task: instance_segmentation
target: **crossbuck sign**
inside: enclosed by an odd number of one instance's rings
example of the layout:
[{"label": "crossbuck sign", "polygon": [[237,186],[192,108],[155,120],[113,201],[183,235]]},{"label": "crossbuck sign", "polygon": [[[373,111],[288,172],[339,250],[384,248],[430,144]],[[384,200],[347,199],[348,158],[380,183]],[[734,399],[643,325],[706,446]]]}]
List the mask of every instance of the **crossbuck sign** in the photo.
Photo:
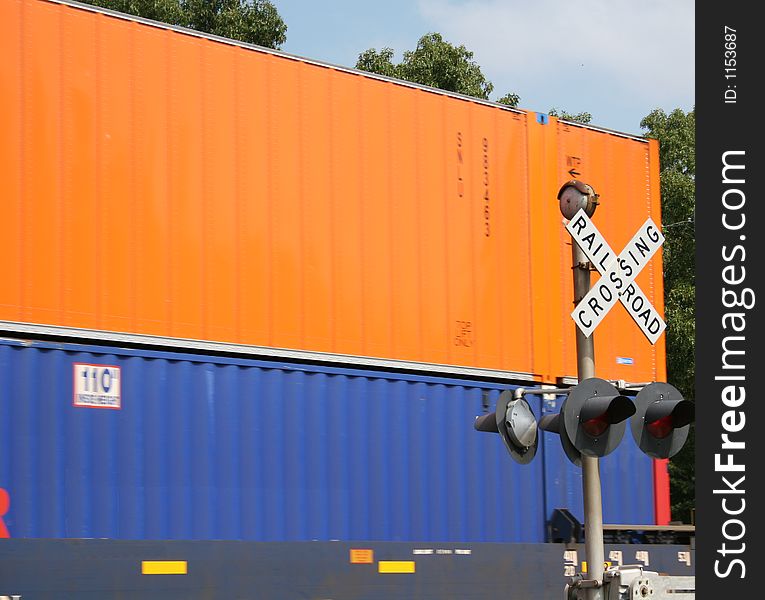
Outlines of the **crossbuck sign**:
[{"label": "crossbuck sign", "polygon": [[577,305],[571,315],[581,331],[589,337],[604,317],[619,300],[652,344],[654,344],[666,328],[666,324],[634,280],[665,240],[660,230],[649,217],[618,256],[613,251],[582,208],[566,226],[572,237],[602,276]]}]

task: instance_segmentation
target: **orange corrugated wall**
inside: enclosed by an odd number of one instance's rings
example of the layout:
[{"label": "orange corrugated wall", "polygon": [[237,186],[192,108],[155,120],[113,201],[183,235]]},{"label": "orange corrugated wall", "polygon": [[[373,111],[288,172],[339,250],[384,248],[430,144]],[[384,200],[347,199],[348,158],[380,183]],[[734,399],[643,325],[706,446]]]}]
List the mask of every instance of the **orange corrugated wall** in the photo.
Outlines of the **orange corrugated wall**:
[{"label": "orange corrugated wall", "polygon": [[[0,127],[0,165],[5,246],[0,290],[0,320],[499,369],[533,374],[539,382],[576,374],[569,239],[557,207],[556,193],[573,168],[602,195],[602,204],[593,219],[618,253],[649,214],[659,223],[658,159],[653,144],[557,122],[538,124],[535,113],[519,113],[43,0],[8,0],[0,3]],[[595,333],[599,376],[644,381],[664,378],[664,340],[651,347],[620,305],[616,306]],[[638,277],[638,283],[663,314],[660,256]],[[617,365],[617,357],[631,357],[633,365]]]}]

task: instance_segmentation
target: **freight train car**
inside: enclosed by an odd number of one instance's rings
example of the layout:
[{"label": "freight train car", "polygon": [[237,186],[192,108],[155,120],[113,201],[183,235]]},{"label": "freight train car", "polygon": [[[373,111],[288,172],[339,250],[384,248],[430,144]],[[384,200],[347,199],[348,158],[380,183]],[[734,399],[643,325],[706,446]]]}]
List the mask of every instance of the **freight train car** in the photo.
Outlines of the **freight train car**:
[{"label": "freight train car", "polygon": [[[581,520],[581,472],[565,459],[557,436],[543,435],[537,457],[524,467],[511,460],[496,437],[475,432],[473,417],[491,409],[505,383],[197,354],[3,338],[0,345],[0,529],[0,563],[0,594],[31,600],[129,598],[370,598],[465,598],[557,596],[568,576],[585,567],[582,544],[548,543],[550,519],[562,507]],[[653,523],[668,503],[667,488],[654,485],[651,463],[629,437],[601,463],[604,486],[604,516],[607,523]],[[638,564],[676,575],[695,573],[692,546],[608,543],[605,554],[613,564]],[[528,397],[537,417],[558,410],[556,398]]]},{"label": "freight train car", "polygon": [[[657,143],[282,53],[62,0],[0,1],[0,167],[5,244],[0,298],[0,434],[0,536],[15,537],[0,544],[0,594],[27,598],[180,597],[250,597],[259,584],[264,598],[448,597],[441,589],[469,593],[471,582],[490,582],[485,573],[506,570],[511,580],[526,581],[530,561],[561,578],[578,565],[574,545],[544,544],[555,508],[582,519],[580,472],[566,461],[556,437],[545,435],[534,463],[521,467],[510,460],[496,437],[475,433],[472,418],[492,409],[500,389],[565,381],[576,374],[569,242],[555,199],[561,184],[575,176],[592,185],[602,198],[594,222],[615,248],[622,247],[648,215],[660,223]],[[604,518],[609,523],[666,524],[670,517],[666,463],[645,458],[629,437],[602,462]],[[599,377],[639,382],[665,379],[665,342],[649,345],[622,309],[614,309],[595,334]],[[664,312],[660,252],[636,279],[654,306]],[[656,563],[692,568],[689,548],[669,546],[650,555]],[[375,579],[386,562],[415,577],[408,580]],[[557,399],[531,398],[536,416],[558,410]],[[151,580],[182,566],[189,578]],[[644,556],[642,548],[624,556],[627,563]],[[522,585],[506,597],[528,597]]]},{"label": "freight train car", "polygon": [[[355,540],[441,542],[546,542],[548,521],[556,508],[566,508],[582,522],[581,471],[566,460],[557,435],[543,435],[539,455],[527,466],[512,461],[497,438],[474,431],[474,417],[493,409],[498,393],[508,385],[440,377],[210,356],[33,341],[2,340],[0,346],[0,483],[9,500],[2,521],[13,538],[212,539],[268,541]],[[669,502],[668,489],[654,484],[652,464],[628,435],[616,451],[601,461],[604,490],[604,520],[609,523],[655,523]],[[554,401],[529,396],[537,417],[559,410]]]},{"label": "freight train car", "polygon": [[[560,121],[556,118],[321,63],[62,0],[8,0],[0,3],[0,129],[0,178],[3,182],[4,269],[0,284],[0,321],[3,329],[93,339],[94,333],[147,344],[237,344],[254,354],[283,356],[283,349],[341,361],[389,361],[443,372],[466,368],[548,384],[576,375],[569,237],[562,225],[555,195],[574,176],[592,185],[602,198],[595,224],[618,252],[648,216],[660,222],[657,142]],[[665,379],[665,342],[651,346],[620,307],[610,313],[596,333],[599,377],[637,382]],[[636,280],[652,304],[663,313],[662,260],[657,255]]]},{"label": "freight train car", "polygon": [[[504,599],[509,600],[560,599],[568,571],[582,566],[583,547],[558,544],[424,543],[388,542],[274,542],[186,541],[165,542],[110,540],[10,540],[0,545],[0,593],[15,600],[103,600],[107,598],[139,598],[147,600],[235,599],[282,599],[389,600],[393,598],[427,600]],[[668,545],[641,546],[629,545],[606,545],[606,554],[613,563],[646,565],[650,570],[678,575],[693,575],[694,552],[686,546]]]}]

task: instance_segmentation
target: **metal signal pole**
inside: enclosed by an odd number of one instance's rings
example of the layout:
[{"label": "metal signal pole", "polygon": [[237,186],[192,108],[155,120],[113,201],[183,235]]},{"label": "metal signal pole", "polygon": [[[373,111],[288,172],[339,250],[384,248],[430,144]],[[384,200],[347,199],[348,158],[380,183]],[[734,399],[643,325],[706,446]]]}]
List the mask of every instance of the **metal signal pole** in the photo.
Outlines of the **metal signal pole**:
[{"label": "metal signal pole", "polygon": [[[583,478],[585,549],[588,571],[586,584],[580,587],[581,596],[586,600],[603,600],[604,551],[601,486],[599,467],[599,457],[581,454]],[[578,180],[572,180],[565,184],[558,193],[561,214],[570,221],[581,208],[590,218],[599,204],[597,195],[591,186]],[[576,241],[572,240],[572,252],[574,287],[574,304],[578,305],[590,290],[590,261]],[[595,376],[594,337],[586,337],[579,327],[575,327],[576,339],[578,379],[580,383]]]},{"label": "metal signal pole", "polygon": [[[589,600],[602,600],[602,585],[604,570],[604,549],[601,486],[598,457],[582,455],[585,544],[585,552],[588,569],[587,579],[599,582],[598,587],[585,588],[585,597]],[[579,328],[575,326],[576,332],[577,366],[579,383],[595,376],[594,345],[594,336],[586,337]],[[573,272],[574,282],[574,301],[577,305],[590,289],[590,265],[589,261],[577,243],[572,241]]]}]

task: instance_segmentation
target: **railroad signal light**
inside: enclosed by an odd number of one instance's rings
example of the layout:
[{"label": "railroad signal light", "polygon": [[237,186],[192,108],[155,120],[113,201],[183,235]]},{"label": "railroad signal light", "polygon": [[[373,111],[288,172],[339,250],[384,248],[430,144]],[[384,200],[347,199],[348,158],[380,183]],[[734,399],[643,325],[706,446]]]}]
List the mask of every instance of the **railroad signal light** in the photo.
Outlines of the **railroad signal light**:
[{"label": "railroad signal light", "polygon": [[543,430],[550,432],[559,434],[564,452],[571,462],[577,466],[581,466],[581,452],[575,448],[565,428],[565,420],[562,416],[566,405],[566,401],[564,401],[561,407],[560,412],[553,415],[547,415],[541,418],[538,426]]},{"label": "railroad signal light", "polygon": [[542,430],[559,433],[564,451],[570,460],[577,465],[581,465],[581,455],[602,457],[612,452],[620,442],[626,428],[626,420],[637,412],[635,406],[629,398],[620,394],[614,386],[606,381],[598,378],[590,378],[583,381],[573,388],[561,408],[559,414],[542,417],[539,425]]},{"label": "railroad signal light", "polygon": [[676,454],[686,442],[691,424],[695,418],[695,406],[693,402],[684,399],[681,393],[668,383],[651,383],[642,389],[635,399],[636,411],[631,420],[632,435],[642,452],[654,458],[668,458]]},{"label": "railroad signal light", "polygon": [[584,210],[588,217],[592,217],[599,202],[599,196],[590,185],[575,179],[567,182],[560,188],[557,197],[560,209],[565,218],[571,220],[581,208]]},{"label": "railroad signal light", "polygon": [[476,430],[486,432],[499,433],[508,451],[513,459],[520,464],[528,464],[535,456],[538,445],[537,421],[527,401],[521,397],[514,397],[513,392],[505,389],[499,396],[495,412],[477,417],[473,425]]},{"label": "railroad signal light", "polygon": [[[474,428],[479,431],[499,433],[511,457],[518,463],[527,464],[534,458],[538,445],[538,429],[559,434],[564,452],[571,462],[578,466],[582,466],[582,456],[602,457],[611,453],[621,442],[629,419],[633,436],[641,451],[654,458],[668,458],[677,453],[684,445],[695,413],[694,403],[685,400],[677,389],[666,383],[650,383],[639,392],[634,402],[620,393],[616,387],[603,379],[588,378],[569,390],[505,390],[499,396],[495,412],[475,418]],[[537,422],[533,412],[523,396],[529,393],[568,393],[558,413],[544,416]]]}]

